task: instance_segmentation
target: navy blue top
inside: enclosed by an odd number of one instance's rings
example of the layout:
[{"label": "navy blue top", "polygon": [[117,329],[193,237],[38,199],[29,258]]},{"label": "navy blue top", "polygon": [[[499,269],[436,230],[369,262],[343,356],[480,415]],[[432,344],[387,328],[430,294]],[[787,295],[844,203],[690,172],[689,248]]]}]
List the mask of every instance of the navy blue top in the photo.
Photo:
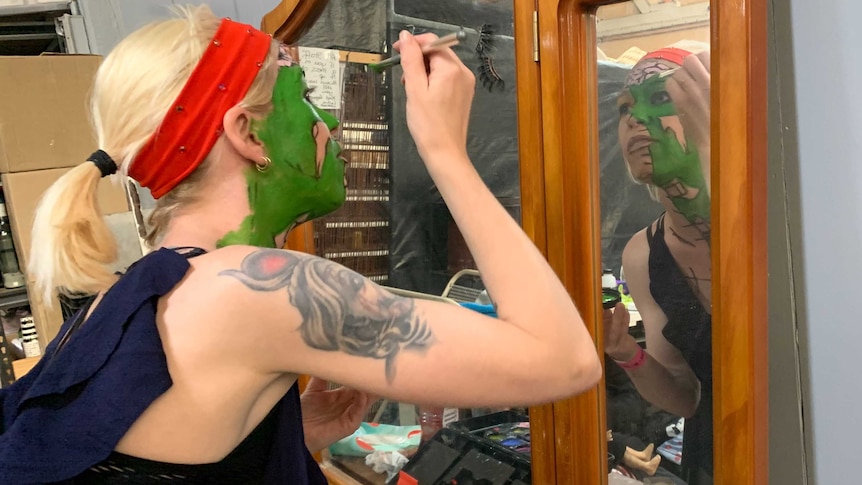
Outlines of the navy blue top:
[{"label": "navy blue top", "polygon": [[713,471],[713,406],[712,385],[713,381],[712,358],[711,314],[703,306],[688,283],[665,242],[664,219],[663,214],[658,221],[655,233],[647,227],[647,239],[650,248],[649,261],[650,291],[654,299],[665,314],[668,320],[662,332],[667,341],[678,349],[700,382],[701,386],[700,402],[693,416],[685,420],[682,459],[683,474],[693,474],[690,483],[695,483],[698,468],[711,476]]},{"label": "navy blue top", "polygon": [[[173,289],[185,275],[190,266],[185,256],[168,249],[160,249],[149,254],[134,264],[104,296],[85,324],[76,329],[58,351],[58,344],[72,327],[75,317],[65,322],[37,365],[13,385],[0,390],[0,482],[21,485],[52,483],[73,483],[76,476],[109,458],[120,439],[152,402],[170,388],[172,382],[156,323],[157,300]],[[272,440],[263,484],[327,484],[325,478],[304,444],[298,386],[294,385],[276,406],[276,431]]]}]

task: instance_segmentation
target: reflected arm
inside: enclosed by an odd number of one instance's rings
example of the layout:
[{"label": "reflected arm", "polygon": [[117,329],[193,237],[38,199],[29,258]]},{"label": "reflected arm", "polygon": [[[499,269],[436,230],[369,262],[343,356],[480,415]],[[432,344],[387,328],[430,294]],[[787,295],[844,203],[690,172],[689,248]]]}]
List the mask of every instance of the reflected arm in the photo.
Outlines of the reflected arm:
[{"label": "reflected arm", "polygon": [[[700,384],[697,378],[678,350],[663,337],[662,330],[668,319],[650,294],[648,266],[649,249],[645,232],[641,231],[632,238],[623,254],[623,263],[630,292],[643,320],[646,332],[647,361],[637,369],[627,370],[629,376],[642,396],[651,403],[667,411],[683,417],[691,417],[697,408],[700,394]],[[623,355],[611,355],[615,360],[626,361],[635,354],[632,350]],[[631,344],[638,345],[632,337]]]}]

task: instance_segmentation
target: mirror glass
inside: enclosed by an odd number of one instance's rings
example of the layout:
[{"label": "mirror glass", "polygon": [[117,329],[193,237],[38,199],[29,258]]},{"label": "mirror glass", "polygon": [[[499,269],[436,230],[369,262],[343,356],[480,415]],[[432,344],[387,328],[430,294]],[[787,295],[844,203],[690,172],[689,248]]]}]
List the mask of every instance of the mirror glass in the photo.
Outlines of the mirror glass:
[{"label": "mirror glass", "polygon": [[[382,1],[332,2],[311,31],[299,43],[299,60],[309,78],[314,76],[309,54],[321,55],[306,48],[320,48],[340,51],[340,93],[336,109],[327,109],[341,120],[341,129],[334,134],[342,143],[348,164],[348,196],[343,208],[312,223],[313,250],[318,255],[340,263],[402,294],[466,305],[480,312],[495,312],[478,271],[462,237],[418,155],[406,124],[405,93],[399,81],[402,71],[399,65],[378,73],[367,65],[392,54],[389,48],[404,28],[416,34],[431,32],[441,36],[463,31],[467,38],[452,49],[478,76],[467,149],[484,181],[516,220],[520,221],[520,197],[512,0],[449,0],[443,1],[393,0],[381,12]],[[501,468],[488,468],[488,474],[509,470],[510,483],[530,483],[530,437],[528,409],[447,409],[426,407],[421,404],[379,401],[365,419],[370,423],[398,426],[397,433],[422,430],[421,442],[437,442],[431,450],[444,454],[437,458],[423,457],[425,465],[412,469],[420,483],[462,483],[462,467],[440,461],[445,454],[467,455],[472,448],[505,463]],[[384,483],[387,477],[366,464],[366,450],[342,446],[330,448],[323,458],[330,464],[361,483]],[[408,460],[419,460],[415,443],[395,446]],[[311,94],[314,103],[324,91],[318,85]],[[351,22],[344,19],[361,17],[368,22]],[[497,478],[474,476],[474,480]]]},{"label": "mirror glass", "polygon": [[698,0],[637,0],[602,6],[597,12],[598,67],[598,115],[603,291],[609,466],[612,480],[622,474],[645,483],[702,485],[713,483],[713,451],[711,333],[710,196],[709,158],[710,150],[709,1]]}]

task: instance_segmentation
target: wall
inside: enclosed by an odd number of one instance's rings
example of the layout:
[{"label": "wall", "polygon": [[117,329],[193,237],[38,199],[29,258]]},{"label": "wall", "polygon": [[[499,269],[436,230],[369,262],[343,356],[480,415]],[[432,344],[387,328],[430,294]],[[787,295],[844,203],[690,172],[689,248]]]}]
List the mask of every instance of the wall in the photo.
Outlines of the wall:
[{"label": "wall", "polygon": [[[350,46],[355,49],[377,51],[382,48],[385,37],[385,4],[376,0],[330,0],[318,21],[301,41],[301,45],[317,47]],[[171,6],[200,3],[192,0],[78,0],[85,21],[91,52],[105,55],[126,35],[149,22],[167,17]],[[264,15],[271,11],[279,2],[275,0],[207,0],[206,2],[216,14],[258,27]],[[361,17],[365,19],[366,23],[348,23],[348,28],[331,29],[326,27],[334,24],[345,25],[345,19]]]},{"label": "wall", "polygon": [[[788,189],[788,203],[799,337],[805,370],[803,378],[805,424],[811,483],[830,485],[860,483],[854,468],[862,426],[859,409],[862,404],[862,387],[858,376],[862,330],[855,305],[860,299],[857,285],[862,269],[862,166],[858,157],[862,151],[862,137],[858,132],[862,124],[862,114],[857,105],[862,74],[858,45],[862,45],[862,32],[857,25],[862,15],[862,3],[857,0],[832,0],[828,2],[813,2],[809,0],[776,1],[775,9],[785,11],[789,3],[791,20],[782,29],[790,28],[795,92],[798,162],[787,168],[798,173],[799,192]],[[786,139],[793,140],[793,126]]]},{"label": "wall", "polygon": [[800,258],[793,259],[792,250],[799,246],[799,168],[798,157],[793,54],[789,7],[781,0],[770,0],[771,14],[768,27],[769,145],[768,229],[769,259],[768,263],[769,279],[769,393],[770,483],[785,485],[804,485],[807,481],[807,466],[804,439],[802,395],[802,378],[804,374],[801,351],[797,338],[800,324],[794,302],[796,296],[794,282]]},{"label": "wall", "polygon": [[[201,2],[166,0],[77,0],[85,21],[91,53],[106,55],[119,40],[132,31],[152,21],[167,17],[172,6]],[[240,0],[207,0],[207,4],[219,15],[256,26],[260,26],[261,18],[279,2],[255,0],[241,2],[243,7],[239,8]]]}]

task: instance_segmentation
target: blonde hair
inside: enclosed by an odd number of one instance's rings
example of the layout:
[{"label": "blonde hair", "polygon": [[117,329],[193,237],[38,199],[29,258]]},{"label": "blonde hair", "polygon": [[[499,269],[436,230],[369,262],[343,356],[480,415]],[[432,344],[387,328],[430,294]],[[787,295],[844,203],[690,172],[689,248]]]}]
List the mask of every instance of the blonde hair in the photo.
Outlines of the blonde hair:
[{"label": "blonde hair", "polygon": [[[118,164],[120,173],[126,174],[137,154],[159,127],[165,115],[189,78],[222,21],[207,6],[179,7],[177,18],[152,23],[131,34],[119,43],[104,60],[96,76],[90,105],[92,121],[99,147],[110,155]],[[98,207],[96,191],[101,175],[93,163],[85,162],[72,169],[51,186],[42,198],[36,211],[28,273],[49,303],[54,290],[67,294],[93,294],[106,290],[117,280],[111,268],[117,258],[117,244]],[[151,231],[146,240],[153,246],[167,228],[171,213],[181,206],[198,200],[202,193],[200,181],[208,168],[206,160],[194,173],[158,201],[150,220]],[[240,104],[254,113],[265,114],[269,110],[276,77],[278,43],[274,40],[269,58]]]}]

